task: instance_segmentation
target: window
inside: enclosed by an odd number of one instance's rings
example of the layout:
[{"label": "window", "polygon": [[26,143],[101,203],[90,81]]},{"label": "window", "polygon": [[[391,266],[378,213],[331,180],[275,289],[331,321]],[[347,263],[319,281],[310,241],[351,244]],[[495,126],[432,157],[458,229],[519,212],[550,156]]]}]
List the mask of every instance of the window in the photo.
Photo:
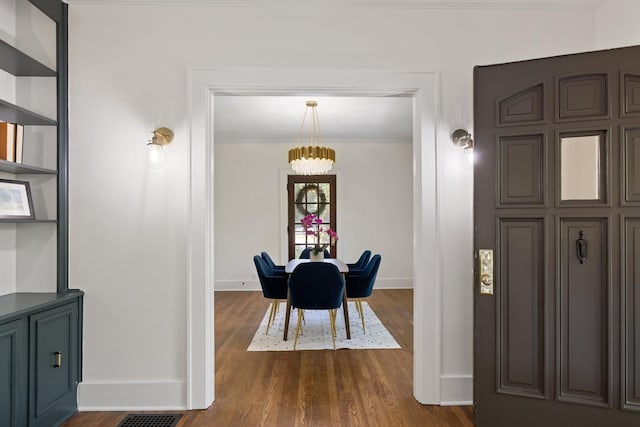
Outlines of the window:
[{"label": "window", "polygon": [[[317,243],[322,244],[330,244],[329,237],[323,232],[320,237],[320,242],[316,242],[314,236],[307,236],[301,224],[302,218],[309,214],[314,214],[320,217],[325,225],[336,231],[336,175],[314,175],[310,176],[296,175],[288,175],[288,233],[289,259],[298,258],[302,250]],[[336,257],[336,246],[328,246],[332,257]]]}]

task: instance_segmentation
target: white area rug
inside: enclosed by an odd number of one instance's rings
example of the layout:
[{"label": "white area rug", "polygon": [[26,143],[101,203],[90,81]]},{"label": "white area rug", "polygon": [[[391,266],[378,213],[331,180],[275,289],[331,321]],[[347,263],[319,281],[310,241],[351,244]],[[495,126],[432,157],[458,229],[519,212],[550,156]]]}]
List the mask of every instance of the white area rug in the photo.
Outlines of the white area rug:
[{"label": "white area rug", "polygon": [[[347,339],[346,335],[343,309],[339,308],[336,320],[337,335],[336,340],[336,349],[397,349],[401,348],[390,333],[386,329],[366,302],[362,303],[365,320],[366,333],[363,332],[361,320],[356,309],[355,302],[348,302],[351,333],[351,340]],[[295,332],[297,321],[297,309],[292,309],[289,326],[288,341],[283,341],[284,323],[286,308],[286,302],[281,302],[274,322],[269,329],[269,335],[265,334],[269,313],[268,309],[247,351],[293,351]],[[298,338],[296,350],[312,350],[333,349],[329,316],[328,310],[305,310],[304,317],[306,323],[302,323],[302,331]]]}]

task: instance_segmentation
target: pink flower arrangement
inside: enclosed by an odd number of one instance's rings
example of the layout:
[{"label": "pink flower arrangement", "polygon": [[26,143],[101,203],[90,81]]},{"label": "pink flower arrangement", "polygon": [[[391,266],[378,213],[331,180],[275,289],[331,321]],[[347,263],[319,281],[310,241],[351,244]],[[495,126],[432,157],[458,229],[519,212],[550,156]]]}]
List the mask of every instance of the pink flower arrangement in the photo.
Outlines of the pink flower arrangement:
[{"label": "pink flower arrangement", "polygon": [[329,236],[331,245],[335,245],[335,243],[338,239],[337,233],[329,227],[324,227],[322,219],[314,214],[307,214],[301,221],[302,226],[305,228],[306,235],[311,236],[315,236],[315,240],[316,242],[314,246],[311,250],[316,255],[321,252],[329,246],[329,244],[320,244],[320,237],[321,233],[325,233]]}]

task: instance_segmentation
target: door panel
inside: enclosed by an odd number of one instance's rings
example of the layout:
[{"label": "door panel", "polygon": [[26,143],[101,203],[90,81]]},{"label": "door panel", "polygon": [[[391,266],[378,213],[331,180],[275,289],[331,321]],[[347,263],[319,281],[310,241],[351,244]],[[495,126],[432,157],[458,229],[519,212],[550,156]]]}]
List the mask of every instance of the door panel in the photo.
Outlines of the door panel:
[{"label": "door panel", "polygon": [[597,74],[595,75],[585,75],[571,76],[558,79],[557,116],[558,121],[575,120],[581,120],[587,118],[605,118],[608,114],[607,74]]},{"label": "door panel", "polygon": [[500,159],[500,182],[499,186],[500,196],[500,206],[517,205],[542,205],[544,201],[544,158],[545,152],[544,145],[544,134],[530,135],[502,136],[499,141]]},{"label": "door panel", "polygon": [[539,84],[523,90],[503,100],[498,103],[498,126],[519,125],[542,121],[544,118],[544,109],[543,96],[544,88],[543,84]]},{"label": "door panel", "polygon": [[623,74],[623,81],[622,94],[623,98],[622,102],[623,116],[640,114],[640,75],[636,74]]},{"label": "door panel", "polygon": [[55,425],[75,412],[77,407],[76,396],[78,373],[77,347],[78,325],[78,305],[74,303],[47,310],[30,316],[30,361],[33,374],[30,380],[29,398],[30,402],[29,414],[30,418],[29,426],[48,426]]},{"label": "door panel", "polygon": [[[556,334],[559,338],[560,344],[558,377],[559,386],[558,400],[591,405],[601,405],[608,406],[610,377],[609,360],[609,327],[608,268],[607,219],[579,219],[561,218],[561,248],[558,268],[560,272],[559,322]],[[578,256],[577,241],[582,235],[585,240],[587,258],[581,262]]]},{"label": "door panel", "polygon": [[499,341],[500,350],[499,369],[499,386],[500,392],[518,395],[533,396],[543,398],[546,393],[545,377],[544,304],[544,219],[517,219],[503,218],[500,222],[500,245],[498,251],[501,262],[499,275],[508,286],[502,287],[498,297],[500,302]]},{"label": "door panel", "polygon": [[627,378],[623,396],[624,407],[631,410],[640,411],[640,217],[634,218],[624,218],[623,223],[623,240],[625,247],[626,257],[624,264],[624,271],[625,291],[623,297],[623,304],[626,308],[625,312],[623,340],[626,344],[625,348],[622,378]]},{"label": "door panel", "polygon": [[[474,69],[474,150],[477,158],[474,170],[474,250],[495,250],[493,295],[482,294],[478,259],[474,264],[474,400],[477,427],[527,427],[577,425],[587,427],[640,425],[640,232],[640,230],[640,46],[488,66]],[[562,181],[572,186],[563,190]],[[568,149],[561,149],[565,138]],[[597,144],[588,139],[596,135]]]},{"label": "door panel", "polygon": [[28,373],[26,360],[28,355],[27,344],[27,333],[26,322],[20,319],[0,325],[0,425],[8,427],[20,427],[27,424],[27,395],[26,384],[28,377]]},{"label": "door panel", "polygon": [[623,153],[623,203],[632,204],[640,204],[640,128],[629,128],[624,130]]}]

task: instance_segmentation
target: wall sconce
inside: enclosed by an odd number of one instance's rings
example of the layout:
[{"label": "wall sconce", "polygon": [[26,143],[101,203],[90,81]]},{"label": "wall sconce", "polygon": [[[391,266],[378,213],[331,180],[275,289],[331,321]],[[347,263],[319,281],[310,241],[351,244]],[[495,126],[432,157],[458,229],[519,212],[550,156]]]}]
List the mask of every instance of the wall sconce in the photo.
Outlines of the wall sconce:
[{"label": "wall sconce", "polygon": [[451,139],[453,144],[464,149],[468,161],[472,166],[474,162],[473,150],[474,144],[473,138],[472,140],[471,135],[468,131],[463,129],[456,129],[451,135]]},{"label": "wall sconce", "polygon": [[173,139],[174,135],[173,131],[165,127],[160,127],[152,132],[153,136],[146,146],[147,150],[147,159],[151,168],[159,168],[163,166],[166,160],[166,154],[164,150],[164,145],[170,144]]}]

